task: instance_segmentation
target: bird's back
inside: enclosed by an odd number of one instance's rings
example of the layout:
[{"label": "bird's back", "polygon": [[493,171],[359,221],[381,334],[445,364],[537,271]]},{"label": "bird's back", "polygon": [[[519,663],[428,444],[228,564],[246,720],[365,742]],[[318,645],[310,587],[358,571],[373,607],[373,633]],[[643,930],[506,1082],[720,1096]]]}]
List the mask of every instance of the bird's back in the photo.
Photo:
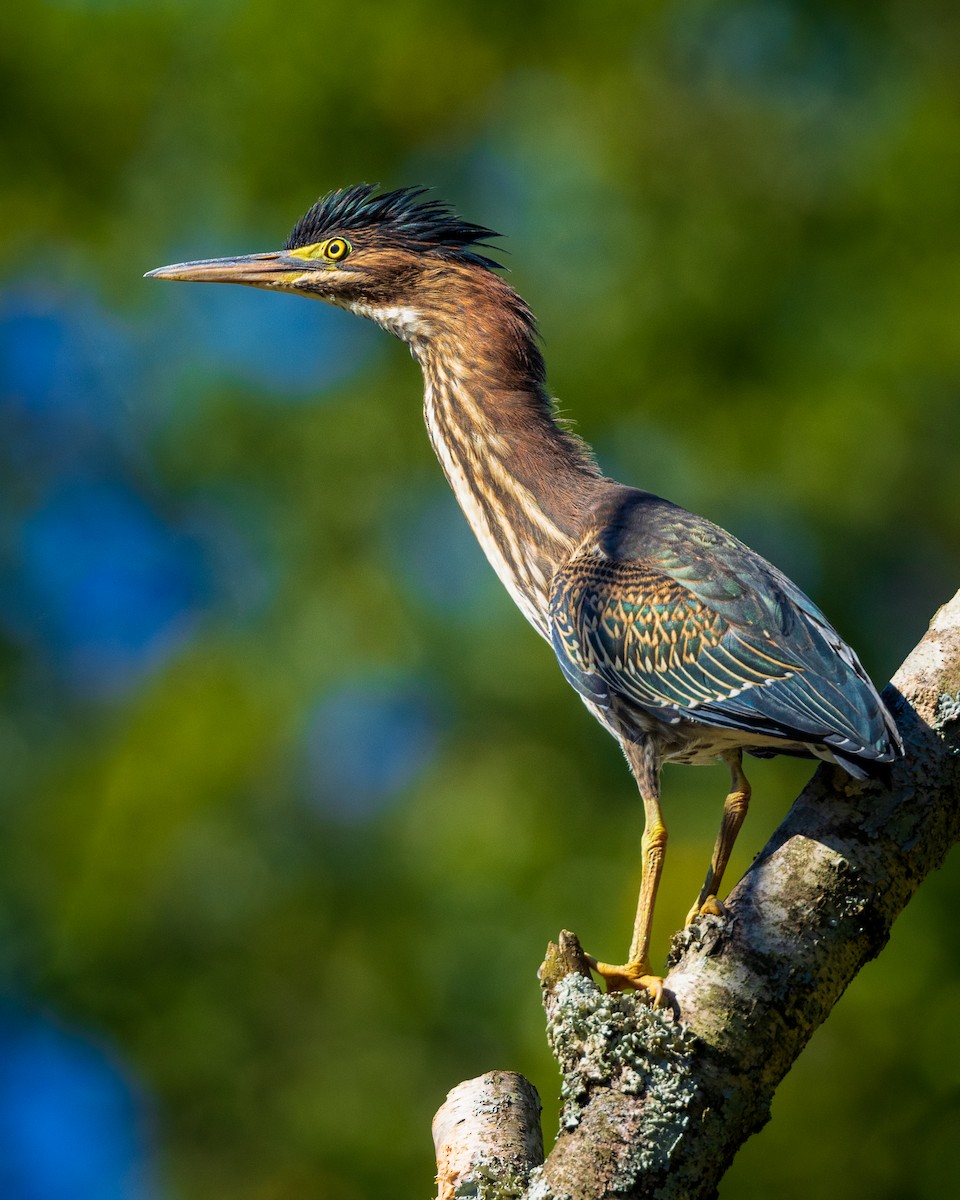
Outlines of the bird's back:
[{"label": "bird's back", "polygon": [[882,770],[901,750],[894,723],[857,658],[813,602],[772,565],[720,527],[650,493],[617,486],[604,496],[590,515],[580,545],[554,578],[550,600],[550,626],[554,648],[568,681],[601,712],[612,713],[624,733],[658,732],[665,757],[699,762],[735,745],[762,754],[783,752],[809,754],[837,761],[858,778]]}]

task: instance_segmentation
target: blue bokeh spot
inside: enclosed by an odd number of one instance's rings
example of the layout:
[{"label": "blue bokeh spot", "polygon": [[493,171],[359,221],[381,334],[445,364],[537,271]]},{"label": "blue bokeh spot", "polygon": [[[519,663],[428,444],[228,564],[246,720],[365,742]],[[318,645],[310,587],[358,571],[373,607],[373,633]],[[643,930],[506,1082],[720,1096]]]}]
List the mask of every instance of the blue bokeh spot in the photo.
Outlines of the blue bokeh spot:
[{"label": "blue bokeh spot", "polygon": [[117,690],[166,657],[184,638],[204,592],[202,563],[196,546],[159,517],[142,499],[119,484],[105,481],[77,481],[60,489],[43,506],[24,521],[18,530],[18,561],[5,606],[7,622],[22,636],[39,640],[72,683],[90,691]]},{"label": "blue bokeh spot", "polygon": [[380,353],[380,340],[372,326],[326,305],[297,296],[270,294],[245,287],[182,289],[175,299],[179,340],[194,344],[195,361],[248,387],[253,386],[262,397],[283,401],[316,400],[321,392],[343,381]]},{"label": "blue bokeh spot", "polygon": [[435,754],[440,739],[436,709],[425,688],[414,679],[391,679],[375,678],[347,683],[330,691],[316,707],[309,720],[306,742],[308,781],[311,797],[321,809],[353,820],[371,815],[416,780]]},{"label": "blue bokeh spot", "polygon": [[0,1195],[6,1200],[150,1200],[157,1195],[149,1174],[150,1148],[145,1137],[142,1104],[125,1072],[102,1049],[43,1020],[7,1016],[0,1018]]}]

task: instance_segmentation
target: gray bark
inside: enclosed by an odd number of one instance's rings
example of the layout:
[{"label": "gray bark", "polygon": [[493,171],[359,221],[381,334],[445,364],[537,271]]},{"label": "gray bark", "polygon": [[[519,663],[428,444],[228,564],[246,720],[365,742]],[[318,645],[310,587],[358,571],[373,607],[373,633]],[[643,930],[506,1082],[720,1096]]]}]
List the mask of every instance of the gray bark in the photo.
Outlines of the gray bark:
[{"label": "gray bark", "polygon": [[[960,593],[936,615],[927,633],[884,692],[905,741],[906,757],[895,766],[891,786],[853,781],[841,769],[822,766],[727,901],[727,918],[704,917],[675,938],[665,985],[670,1008],[653,1009],[640,994],[602,994],[592,981],[574,935],[561,935],[559,946],[551,946],[541,972],[550,1044],[563,1072],[563,1111],[557,1143],[541,1167],[536,1155],[512,1156],[509,1179],[488,1172],[479,1184],[451,1182],[448,1195],[491,1200],[518,1195],[517,1178],[525,1180],[524,1200],[599,1200],[606,1197],[705,1200],[716,1195],[719,1180],[744,1141],[767,1121],[774,1089],[860,968],[882,950],[893,922],[925,876],[938,866],[960,835]],[[462,1162],[469,1163],[473,1121],[466,1115],[460,1128]],[[530,1085],[516,1075],[516,1103],[531,1115]]]}]

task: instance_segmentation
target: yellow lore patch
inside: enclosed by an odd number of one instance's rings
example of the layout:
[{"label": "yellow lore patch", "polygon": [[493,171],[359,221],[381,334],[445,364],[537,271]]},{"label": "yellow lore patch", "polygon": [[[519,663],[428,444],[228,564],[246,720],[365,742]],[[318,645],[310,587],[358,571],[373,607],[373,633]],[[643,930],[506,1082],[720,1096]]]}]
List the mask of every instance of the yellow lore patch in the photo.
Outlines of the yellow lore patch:
[{"label": "yellow lore patch", "polygon": [[352,245],[343,237],[332,237],[321,242],[298,248],[286,252],[289,256],[302,258],[308,260],[323,260],[336,263],[346,257],[352,250]]}]

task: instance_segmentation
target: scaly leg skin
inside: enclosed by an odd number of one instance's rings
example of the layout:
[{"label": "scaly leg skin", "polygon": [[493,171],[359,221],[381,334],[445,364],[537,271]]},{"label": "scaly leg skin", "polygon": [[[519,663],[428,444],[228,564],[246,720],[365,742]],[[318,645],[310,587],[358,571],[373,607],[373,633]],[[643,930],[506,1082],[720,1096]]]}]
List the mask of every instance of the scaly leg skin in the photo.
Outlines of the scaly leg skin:
[{"label": "scaly leg skin", "polygon": [[689,925],[701,915],[725,916],[725,910],[717,896],[728,861],[737,836],[747,812],[751,794],[751,787],[742,769],[742,752],[738,750],[722,755],[731,770],[731,789],[724,801],[722,819],[710,866],[696,903],[686,917],[685,926]]},{"label": "scaly leg skin", "polygon": [[663,978],[650,972],[649,946],[655,900],[661,873],[667,837],[659,802],[659,768],[653,747],[648,741],[639,745],[627,742],[625,746],[627,757],[640,789],[645,811],[645,825],[641,843],[642,853],[642,876],[636,917],[628,962],[622,965],[611,965],[586,955],[589,966],[604,979],[607,991],[620,991],[632,988],[647,993],[655,1006],[660,1006],[663,996]]}]

